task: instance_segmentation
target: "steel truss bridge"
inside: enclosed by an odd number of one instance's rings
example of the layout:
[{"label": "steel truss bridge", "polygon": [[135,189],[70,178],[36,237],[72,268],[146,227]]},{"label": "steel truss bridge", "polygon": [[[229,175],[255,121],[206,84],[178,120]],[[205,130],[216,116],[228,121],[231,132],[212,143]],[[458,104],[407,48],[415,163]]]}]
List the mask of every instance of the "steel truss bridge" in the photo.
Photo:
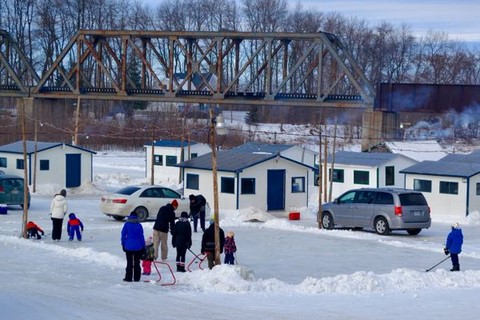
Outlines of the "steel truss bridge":
[{"label": "steel truss bridge", "polygon": [[287,106],[342,107],[368,108],[373,106],[374,89],[337,36],[327,33],[268,33],[222,32],[138,31],[83,30],[77,32],[47,70],[41,76],[31,63],[33,57],[27,57],[8,33],[0,29],[0,97],[66,99],[116,100],[185,103]]}]

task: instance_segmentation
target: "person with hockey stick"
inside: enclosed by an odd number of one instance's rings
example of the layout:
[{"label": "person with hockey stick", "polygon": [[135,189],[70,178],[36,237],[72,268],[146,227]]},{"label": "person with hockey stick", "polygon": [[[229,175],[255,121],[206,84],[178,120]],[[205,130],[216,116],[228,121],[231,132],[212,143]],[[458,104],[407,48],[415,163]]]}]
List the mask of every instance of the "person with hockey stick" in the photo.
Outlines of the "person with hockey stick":
[{"label": "person with hockey stick", "polygon": [[[211,270],[215,265],[215,229],[214,220],[212,219],[209,226],[203,234],[202,239],[201,248],[201,252],[207,256],[208,266]],[[223,253],[224,244],[225,240],[225,235],[223,229],[219,227],[220,245],[220,253]]]},{"label": "person with hockey stick", "polygon": [[188,218],[188,212],[183,211],[179,219],[176,223],[174,229],[172,233],[172,246],[176,249],[177,253],[176,258],[177,272],[186,272],[185,268],[185,264],[186,250],[191,248],[192,242],[192,233],[190,224]]},{"label": "person with hockey stick", "polygon": [[199,195],[190,194],[189,196],[190,204],[190,216],[193,220],[193,222],[194,232],[198,232],[197,231],[198,220],[200,220],[200,226],[203,232],[205,231],[205,214],[206,200],[203,195],[199,194]]},{"label": "person with hockey stick", "polygon": [[[35,239],[40,240],[44,234],[44,232],[37,224],[32,221],[28,221],[26,225],[27,234],[29,239]],[[41,236],[40,234],[41,232]]]},{"label": "person with hockey stick", "polygon": [[444,252],[446,255],[450,254],[452,265],[452,269],[449,271],[460,271],[460,268],[458,256],[462,250],[463,238],[463,234],[458,221],[451,226],[451,230],[447,237]]},{"label": "person with hockey stick", "polygon": [[161,258],[163,262],[166,262],[168,255],[168,231],[172,232],[175,225],[175,211],[178,207],[178,202],[175,198],[170,202],[160,208],[155,221],[153,228],[153,233],[154,255],[156,261],[158,257],[159,245],[161,252]]}]

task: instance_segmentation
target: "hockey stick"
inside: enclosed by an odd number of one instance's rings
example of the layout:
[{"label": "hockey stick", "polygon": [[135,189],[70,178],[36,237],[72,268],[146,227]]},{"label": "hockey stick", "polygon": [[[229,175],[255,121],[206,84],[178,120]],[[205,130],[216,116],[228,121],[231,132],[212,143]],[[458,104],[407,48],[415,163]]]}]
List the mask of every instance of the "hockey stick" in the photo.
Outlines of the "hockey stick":
[{"label": "hockey stick", "polygon": [[449,254],[446,258],[441,261],[430,268],[425,271],[428,272],[436,267],[451,257],[450,256]]}]

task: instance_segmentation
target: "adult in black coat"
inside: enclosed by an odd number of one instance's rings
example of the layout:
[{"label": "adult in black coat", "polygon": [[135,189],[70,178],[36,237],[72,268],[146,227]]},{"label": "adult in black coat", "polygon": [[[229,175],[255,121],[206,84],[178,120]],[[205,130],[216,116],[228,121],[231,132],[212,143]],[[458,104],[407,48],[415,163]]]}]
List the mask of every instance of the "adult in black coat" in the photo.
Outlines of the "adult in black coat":
[{"label": "adult in black coat", "polygon": [[194,232],[197,232],[197,227],[198,221],[200,218],[200,226],[203,232],[204,230],[205,232],[205,215],[206,199],[201,194],[197,195],[195,195],[191,194],[190,196],[189,194],[190,206],[190,215],[193,219]]},{"label": "adult in black coat", "polygon": [[[208,266],[211,270],[215,265],[215,225],[212,219],[209,226],[205,231],[202,237],[201,252],[207,255]],[[220,253],[223,253],[224,244],[225,240],[225,235],[223,229],[219,227],[220,247]]]},{"label": "adult in black coat", "polygon": [[185,258],[187,249],[190,249],[192,242],[192,232],[188,217],[188,212],[183,211],[180,218],[176,223],[172,235],[172,246],[177,249],[176,263],[178,272],[185,272]]},{"label": "adult in black coat", "polygon": [[161,257],[162,261],[166,261],[168,256],[168,232],[173,230],[175,225],[175,211],[178,207],[178,203],[175,199],[171,202],[160,208],[155,221],[153,228],[153,234],[154,254],[155,260],[157,260],[159,247],[160,245],[161,251]]}]

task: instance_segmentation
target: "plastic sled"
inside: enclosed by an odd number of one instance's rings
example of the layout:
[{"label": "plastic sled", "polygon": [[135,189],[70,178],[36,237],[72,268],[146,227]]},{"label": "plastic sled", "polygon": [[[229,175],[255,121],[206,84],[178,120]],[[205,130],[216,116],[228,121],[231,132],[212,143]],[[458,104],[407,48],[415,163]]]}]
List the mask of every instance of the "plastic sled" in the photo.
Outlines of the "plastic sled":
[{"label": "plastic sled", "polygon": [[[164,286],[168,286],[173,285],[176,283],[176,278],[173,271],[171,267],[167,262],[158,261],[154,260],[156,261],[152,261],[152,263],[157,273],[158,277],[157,281],[156,279],[156,283],[160,283],[160,285]],[[169,272],[171,276],[171,281],[169,282],[165,282],[161,283],[163,279],[166,277],[162,277],[161,270],[160,272],[161,269],[168,269],[167,273]],[[143,282],[151,282],[150,280],[146,280]],[[166,268],[161,267],[166,266]]]},{"label": "plastic sled", "polygon": [[198,268],[201,270],[203,270],[202,263],[206,260],[207,256],[203,254],[198,255],[190,251],[194,256],[190,263],[187,266],[187,270],[190,272],[192,272],[191,267],[194,263],[197,264],[198,264]]}]

